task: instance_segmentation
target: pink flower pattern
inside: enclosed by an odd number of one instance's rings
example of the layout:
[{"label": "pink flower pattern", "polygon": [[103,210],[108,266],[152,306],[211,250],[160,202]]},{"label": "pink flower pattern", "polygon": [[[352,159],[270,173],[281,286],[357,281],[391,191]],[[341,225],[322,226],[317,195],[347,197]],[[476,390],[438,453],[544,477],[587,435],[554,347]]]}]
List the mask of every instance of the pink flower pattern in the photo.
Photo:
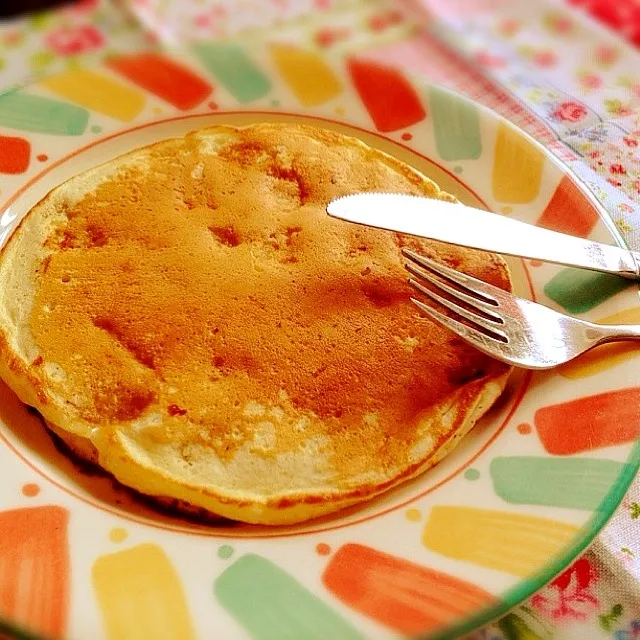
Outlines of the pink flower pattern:
[{"label": "pink flower pattern", "polygon": [[571,146],[581,153],[592,169],[599,174],[613,187],[622,191],[630,200],[640,204],[640,133],[632,127],[621,133],[618,128],[607,128],[607,124],[581,130],[571,136]]},{"label": "pink flower pattern", "polygon": [[616,62],[619,57],[620,53],[619,49],[612,46],[606,45],[600,45],[595,50],[595,59],[598,64],[605,66],[609,66]]},{"label": "pink flower pattern", "polygon": [[88,25],[83,25],[76,27],[61,27],[49,33],[45,40],[48,47],[58,54],[64,56],[74,55],[96,51],[102,47],[104,43],[104,38],[99,30],[95,27]]},{"label": "pink flower pattern", "polygon": [[535,53],[533,59],[535,64],[540,67],[551,67],[557,63],[557,55],[553,51],[547,50],[543,50]]},{"label": "pink flower pattern", "polygon": [[602,77],[595,73],[589,72],[578,75],[578,80],[581,86],[589,90],[595,89],[599,89],[603,85],[603,81]]},{"label": "pink flower pattern", "polygon": [[560,103],[552,114],[555,119],[567,122],[575,123],[579,122],[587,116],[588,112],[585,106],[575,101],[566,101],[561,103]]},{"label": "pink flower pattern", "polygon": [[593,610],[598,608],[599,601],[593,591],[593,585],[598,581],[599,577],[597,570],[586,558],[581,558],[543,590],[531,598],[530,603],[537,611],[550,617],[556,622],[568,619],[584,620]]}]

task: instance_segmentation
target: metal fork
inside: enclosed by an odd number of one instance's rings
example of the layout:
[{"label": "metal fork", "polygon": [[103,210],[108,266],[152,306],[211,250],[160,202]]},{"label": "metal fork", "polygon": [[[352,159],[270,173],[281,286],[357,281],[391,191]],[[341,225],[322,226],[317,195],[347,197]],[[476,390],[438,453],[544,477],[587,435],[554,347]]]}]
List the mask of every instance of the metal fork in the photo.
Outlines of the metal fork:
[{"label": "metal fork", "polygon": [[[621,340],[640,339],[640,325],[602,325],[571,317],[534,302],[521,298],[406,249],[402,252],[410,261],[405,266],[414,277],[408,280],[415,289],[466,320],[469,324],[450,317],[415,298],[410,298],[421,311],[492,357],[517,366],[533,369],[548,369],[564,363],[600,344]],[[428,282],[435,288],[446,293],[448,298],[421,283]]]}]

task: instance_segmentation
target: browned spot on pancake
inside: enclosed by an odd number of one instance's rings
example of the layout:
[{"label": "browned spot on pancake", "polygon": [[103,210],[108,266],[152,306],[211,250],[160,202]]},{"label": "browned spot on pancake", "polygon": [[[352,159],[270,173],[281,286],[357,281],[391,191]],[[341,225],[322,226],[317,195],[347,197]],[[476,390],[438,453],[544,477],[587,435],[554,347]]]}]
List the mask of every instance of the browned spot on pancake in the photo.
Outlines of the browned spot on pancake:
[{"label": "browned spot on pancake", "polygon": [[33,367],[37,367],[42,365],[44,361],[43,357],[40,355],[33,360],[32,365]]},{"label": "browned spot on pancake", "polygon": [[47,255],[42,261],[41,264],[41,268],[44,274],[47,272],[51,261],[51,255]]},{"label": "browned spot on pancake", "polygon": [[393,305],[407,300],[407,290],[405,284],[401,281],[394,279],[386,279],[376,278],[364,281],[361,285],[361,289],[365,297],[376,307],[389,307]]},{"label": "browned spot on pancake", "polygon": [[59,243],[59,249],[63,250],[74,246],[75,237],[74,234],[65,230]]},{"label": "browned spot on pancake", "polygon": [[91,247],[101,247],[107,244],[108,240],[108,235],[106,230],[102,226],[95,224],[87,226],[87,231],[89,239],[88,246]]},{"label": "browned spot on pancake", "polygon": [[[405,245],[503,288],[510,287],[507,273],[500,259],[487,254],[350,225],[326,216],[327,201],[357,191],[376,190],[435,196],[437,187],[391,160],[353,144],[337,134],[294,127],[264,126],[237,131],[235,141],[214,154],[202,153],[198,137],[160,143],[148,149],[149,171],[125,167],[73,205],[73,212],[50,237],[53,253],[48,270],[38,278],[31,330],[45,360],[63,364],[66,373],[95,403],[83,410],[92,422],[134,419],[156,401],[164,413],[173,404],[189,418],[149,428],[156,439],[180,445],[201,441],[227,460],[245,443],[253,441],[255,424],[242,412],[250,401],[268,411],[279,405],[286,417],[274,419],[277,451],[299,451],[301,438],[330,437],[336,460],[333,466],[345,475],[392,468],[414,442],[419,416],[478,376],[497,377],[508,369],[464,343],[453,343],[447,330],[416,317],[399,247]],[[303,437],[285,421],[296,418],[297,411],[310,418]],[[212,238],[234,251],[212,250]],[[201,178],[193,179],[192,172],[202,164]],[[409,349],[403,341],[409,336],[417,338]],[[65,284],[60,281],[64,273],[74,276]]]},{"label": "browned spot on pancake", "polygon": [[175,404],[171,404],[168,408],[168,414],[173,417],[174,416],[182,416],[186,414],[187,410],[182,408]]},{"label": "browned spot on pancake", "polygon": [[218,355],[213,358],[213,363],[216,368],[223,368],[225,364],[225,360],[223,356]]},{"label": "browned spot on pancake", "polygon": [[105,391],[97,391],[93,398],[98,414],[105,416],[111,416],[117,420],[122,421],[126,421],[135,419],[141,416],[147,408],[155,401],[156,397],[152,391],[141,388],[118,386],[114,389]]},{"label": "browned spot on pancake", "polygon": [[298,226],[289,226],[286,231],[286,242],[287,246],[291,246],[295,244],[299,236],[302,231],[302,227]]},{"label": "browned spot on pancake", "polygon": [[212,227],[214,226],[208,228],[216,238],[223,244],[230,247],[235,247],[239,245],[241,241],[240,236],[234,228],[230,226],[226,227]]},{"label": "browned spot on pancake", "polygon": [[268,153],[264,145],[256,141],[246,141],[238,143],[232,143],[219,150],[219,156],[224,159],[232,161],[244,165],[249,165],[260,161],[265,154],[272,155],[271,153]]},{"label": "browned spot on pancake", "polygon": [[277,179],[284,180],[294,183],[297,187],[300,203],[303,204],[308,200],[310,194],[310,190],[306,183],[304,178],[301,172],[294,168],[285,168],[275,163],[269,170],[269,175],[271,175]]},{"label": "browned spot on pancake", "polygon": [[216,355],[213,359],[213,364],[215,368],[220,370],[225,375],[229,375],[235,372],[243,372],[251,374],[255,373],[260,369],[260,365],[257,359],[252,354],[240,349],[236,350],[227,350],[224,355]]},{"label": "browned spot on pancake", "polygon": [[120,344],[141,364],[151,369],[155,369],[154,355],[149,345],[145,345],[143,341],[137,341],[135,337],[128,335],[123,327],[119,325],[116,319],[107,317],[98,317],[93,320],[93,324],[110,335]]}]

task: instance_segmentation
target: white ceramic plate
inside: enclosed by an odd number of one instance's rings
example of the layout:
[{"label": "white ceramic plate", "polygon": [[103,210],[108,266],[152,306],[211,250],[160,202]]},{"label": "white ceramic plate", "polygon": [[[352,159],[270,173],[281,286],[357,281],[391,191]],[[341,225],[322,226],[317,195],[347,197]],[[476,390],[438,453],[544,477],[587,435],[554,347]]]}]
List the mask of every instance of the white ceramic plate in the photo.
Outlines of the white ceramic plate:
[{"label": "white ceramic plate", "polygon": [[[452,454],[425,475],[361,507],[294,527],[208,526],[160,512],[104,476],[78,466],[58,449],[35,415],[27,411],[7,388],[0,385],[0,614],[6,627],[43,637],[108,639],[161,638],[345,639],[449,636],[468,631],[506,612],[560,572],[586,546],[615,509],[639,465],[640,366],[634,350],[618,344],[550,373],[514,375],[502,400]],[[494,114],[451,93],[416,82],[394,71],[356,60],[328,61],[314,53],[283,46],[248,52],[234,45],[206,43],[176,55],[143,54],[118,58],[103,67],[74,69],[0,98],[0,196],[4,201],[0,230],[4,240],[21,217],[54,186],[77,173],[137,147],[214,123],[242,124],[261,121],[305,122],[349,133],[412,164],[463,201],[525,221],[612,243],[611,226],[590,198],[542,148]],[[590,319],[640,323],[637,289],[612,277],[531,262],[511,261],[518,291],[544,303]]]}]

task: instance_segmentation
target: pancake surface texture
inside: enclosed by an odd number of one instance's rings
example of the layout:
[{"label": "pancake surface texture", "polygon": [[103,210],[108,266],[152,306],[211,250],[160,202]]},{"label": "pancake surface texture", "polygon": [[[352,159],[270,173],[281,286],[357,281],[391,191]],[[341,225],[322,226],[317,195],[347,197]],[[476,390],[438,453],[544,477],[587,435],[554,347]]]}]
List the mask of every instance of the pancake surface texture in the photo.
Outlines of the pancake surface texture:
[{"label": "pancake surface texture", "polygon": [[416,317],[400,251],[404,245],[503,288],[510,288],[508,269],[500,257],[353,225],[329,218],[324,207],[334,197],[366,190],[401,192],[453,200],[432,182],[404,164],[349,137],[324,130],[294,125],[262,124],[241,128],[216,126],[142,148],[75,177],[54,190],[29,212],[0,255],[0,376],[80,454],[95,461],[124,484],[149,495],[245,522],[276,524],[304,521],[367,499],[429,468],[445,455],[500,395],[510,368],[483,355],[434,323]]}]

